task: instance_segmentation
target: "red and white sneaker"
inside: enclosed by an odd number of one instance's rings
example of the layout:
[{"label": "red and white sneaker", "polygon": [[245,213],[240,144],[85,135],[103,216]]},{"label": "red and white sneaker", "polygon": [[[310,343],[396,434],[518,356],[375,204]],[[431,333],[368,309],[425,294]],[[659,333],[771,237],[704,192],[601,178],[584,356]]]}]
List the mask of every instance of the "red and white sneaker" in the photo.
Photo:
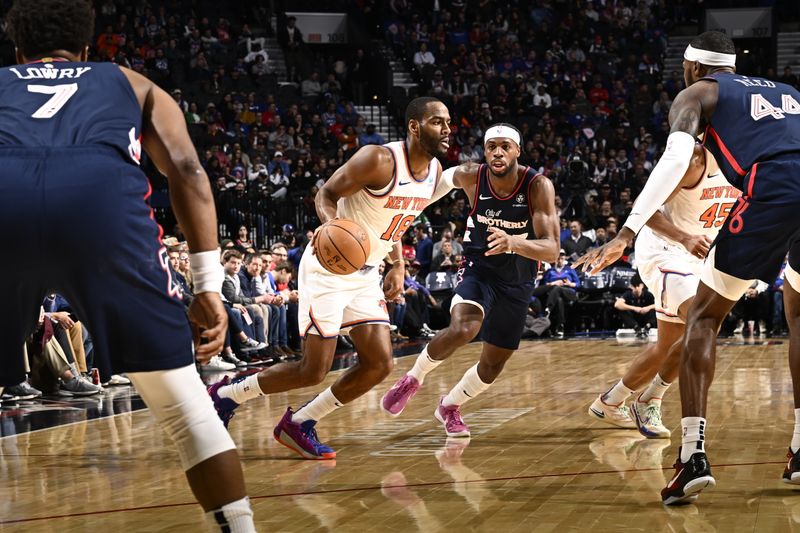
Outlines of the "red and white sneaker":
[{"label": "red and white sneaker", "polygon": [[710,465],[704,452],[695,452],[685,464],[680,461],[680,449],[678,458],[673,466],[676,470],[673,477],[661,492],[662,500],[665,505],[675,505],[694,501],[702,490],[714,488],[716,483],[710,471]]}]

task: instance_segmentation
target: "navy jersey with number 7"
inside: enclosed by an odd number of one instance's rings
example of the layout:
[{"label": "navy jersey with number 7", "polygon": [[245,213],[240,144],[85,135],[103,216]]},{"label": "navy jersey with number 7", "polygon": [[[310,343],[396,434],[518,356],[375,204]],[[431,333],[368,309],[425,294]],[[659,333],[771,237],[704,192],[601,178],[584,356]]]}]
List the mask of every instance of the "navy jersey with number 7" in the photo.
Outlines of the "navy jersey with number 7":
[{"label": "navy jersey with number 7", "polygon": [[72,62],[45,59],[37,62],[0,69],[0,145],[11,145],[31,147],[62,147],[80,145],[107,145],[116,149],[130,162],[138,163],[140,155],[139,140],[141,132],[141,110],[130,83],[116,64]]},{"label": "navy jersey with number 7", "polygon": [[174,288],[160,229],[147,202],[151,189],[146,176],[140,167],[142,111],[131,84],[119,66],[111,63],[75,62],[47,59],[0,69],[0,234],[8,242],[15,241],[15,260],[0,264],[0,291],[9,300],[0,312],[0,386],[11,386],[25,379],[22,352],[26,337],[36,328],[38,311],[45,295],[55,292],[66,297],[91,334],[95,349],[95,364],[104,380],[114,373],[151,371],[184,367],[193,363],[192,336],[180,295]]}]

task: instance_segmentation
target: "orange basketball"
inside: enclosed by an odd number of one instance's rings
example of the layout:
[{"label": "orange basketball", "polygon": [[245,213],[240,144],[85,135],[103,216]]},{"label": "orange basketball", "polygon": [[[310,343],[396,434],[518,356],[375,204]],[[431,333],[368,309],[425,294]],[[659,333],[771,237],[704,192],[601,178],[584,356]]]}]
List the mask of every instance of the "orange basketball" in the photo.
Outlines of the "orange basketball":
[{"label": "orange basketball", "polygon": [[326,224],[319,230],[316,241],[316,256],[323,267],[331,273],[343,275],[355,272],[363,267],[369,255],[370,249],[369,239],[365,230],[355,222],[344,219],[337,219]]}]

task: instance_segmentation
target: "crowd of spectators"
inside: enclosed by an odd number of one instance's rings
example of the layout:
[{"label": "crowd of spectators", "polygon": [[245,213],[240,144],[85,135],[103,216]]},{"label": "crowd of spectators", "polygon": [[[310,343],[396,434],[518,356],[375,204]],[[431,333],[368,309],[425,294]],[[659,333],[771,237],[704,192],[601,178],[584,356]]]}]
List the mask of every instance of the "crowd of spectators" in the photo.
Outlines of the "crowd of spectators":
[{"label": "crowd of spectators", "polygon": [[[445,101],[453,118],[453,138],[443,166],[483,159],[482,133],[492,122],[509,121],[520,128],[524,140],[520,162],[548,176],[556,185],[563,252],[555,264],[542,266],[526,332],[534,337],[631,326],[631,308],[641,297],[631,275],[636,259],[630,256],[604,279],[586,279],[568,266],[588,249],[613,238],[664,147],[669,128],[666,115],[683,82],[680,72],[662,72],[667,33],[677,24],[697,23],[698,15],[692,3],[667,4],[650,0],[607,2],[458,0],[381,2],[364,0],[359,9],[365,20],[379,21],[381,37],[419,84],[410,92],[396,87],[387,103],[401,115],[406,101],[416,95],[429,94]],[[90,59],[114,61],[146,75],[171,94],[181,108],[214,192],[225,250],[226,285],[221,289],[229,305],[230,335],[217,364],[225,368],[295,356],[300,347],[297,314],[296,270],[302,250],[318,223],[313,200],[320,187],[360,146],[386,142],[354,107],[366,102],[370,59],[376,51],[358,45],[315,52],[296,20],[279,12],[273,32],[268,9],[255,2],[227,3],[101,0],[97,2],[97,38],[90,50]],[[427,210],[403,239],[408,275],[402,296],[390,305],[395,340],[428,335],[449,323],[449,306],[469,211],[466,195],[455,192]],[[744,296],[725,328],[747,334],[783,331],[781,277],[772,284],[758,284]],[[169,212],[165,180],[145,162],[156,191],[151,202],[174,240],[168,251],[176,283],[191,302],[191,278],[182,233]],[[74,351],[50,365],[64,383],[86,371]],[[279,79],[277,60],[267,52],[268,36],[276,37],[287,74]],[[797,85],[798,77],[787,67],[777,79]],[[654,325],[648,311],[635,321],[635,329]]]}]

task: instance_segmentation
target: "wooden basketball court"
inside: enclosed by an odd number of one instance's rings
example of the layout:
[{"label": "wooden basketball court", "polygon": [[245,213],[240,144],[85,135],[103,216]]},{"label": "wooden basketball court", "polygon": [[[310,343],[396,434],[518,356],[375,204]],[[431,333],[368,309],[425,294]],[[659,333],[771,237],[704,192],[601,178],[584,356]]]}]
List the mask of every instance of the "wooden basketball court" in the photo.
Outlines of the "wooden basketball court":
[{"label": "wooden basketball court", "polygon": [[[429,375],[422,389],[399,418],[391,418],[378,408],[381,395],[413,362],[413,357],[398,358],[395,370],[382,387],[325,419],[319,426],[320,437],[338,451],[337,461],[302,461],[272,439],[272,428],[289,403],[296,406],[315,392],[308,389],[251,401],[232,421],[230,430],[240,449],[259,530],[300,532],[435,531],[720,531],[800,531],[800,492],[779,481],[794,418],[785,342],[746,344],[740,340],[720,341],[716,380],[710,394],[708,449],[718,487],[689,506],[665,509],[658,494],[670,476],[680,440],[646,440],[634,430],[619,430],[591,420],[585,412],[596,395],[618,378],[641,346],[609,340],[525,341],[493,388],[466,405],[462,412],[473,433],[472,439],[446,439],[442,427],[431,417],[438,400],[476,360],[480,345],[467,346]],[[202,512],[186,486],[176,453],[145,409],[86,421],[78,411],[72,424],[0,438],[0,531],[107,532],[203,531]],[[672,429],[680,426],[678,392],[675,386],[665,397],[665,424]],[[3,408],[4,423],[25,413]]]}]

